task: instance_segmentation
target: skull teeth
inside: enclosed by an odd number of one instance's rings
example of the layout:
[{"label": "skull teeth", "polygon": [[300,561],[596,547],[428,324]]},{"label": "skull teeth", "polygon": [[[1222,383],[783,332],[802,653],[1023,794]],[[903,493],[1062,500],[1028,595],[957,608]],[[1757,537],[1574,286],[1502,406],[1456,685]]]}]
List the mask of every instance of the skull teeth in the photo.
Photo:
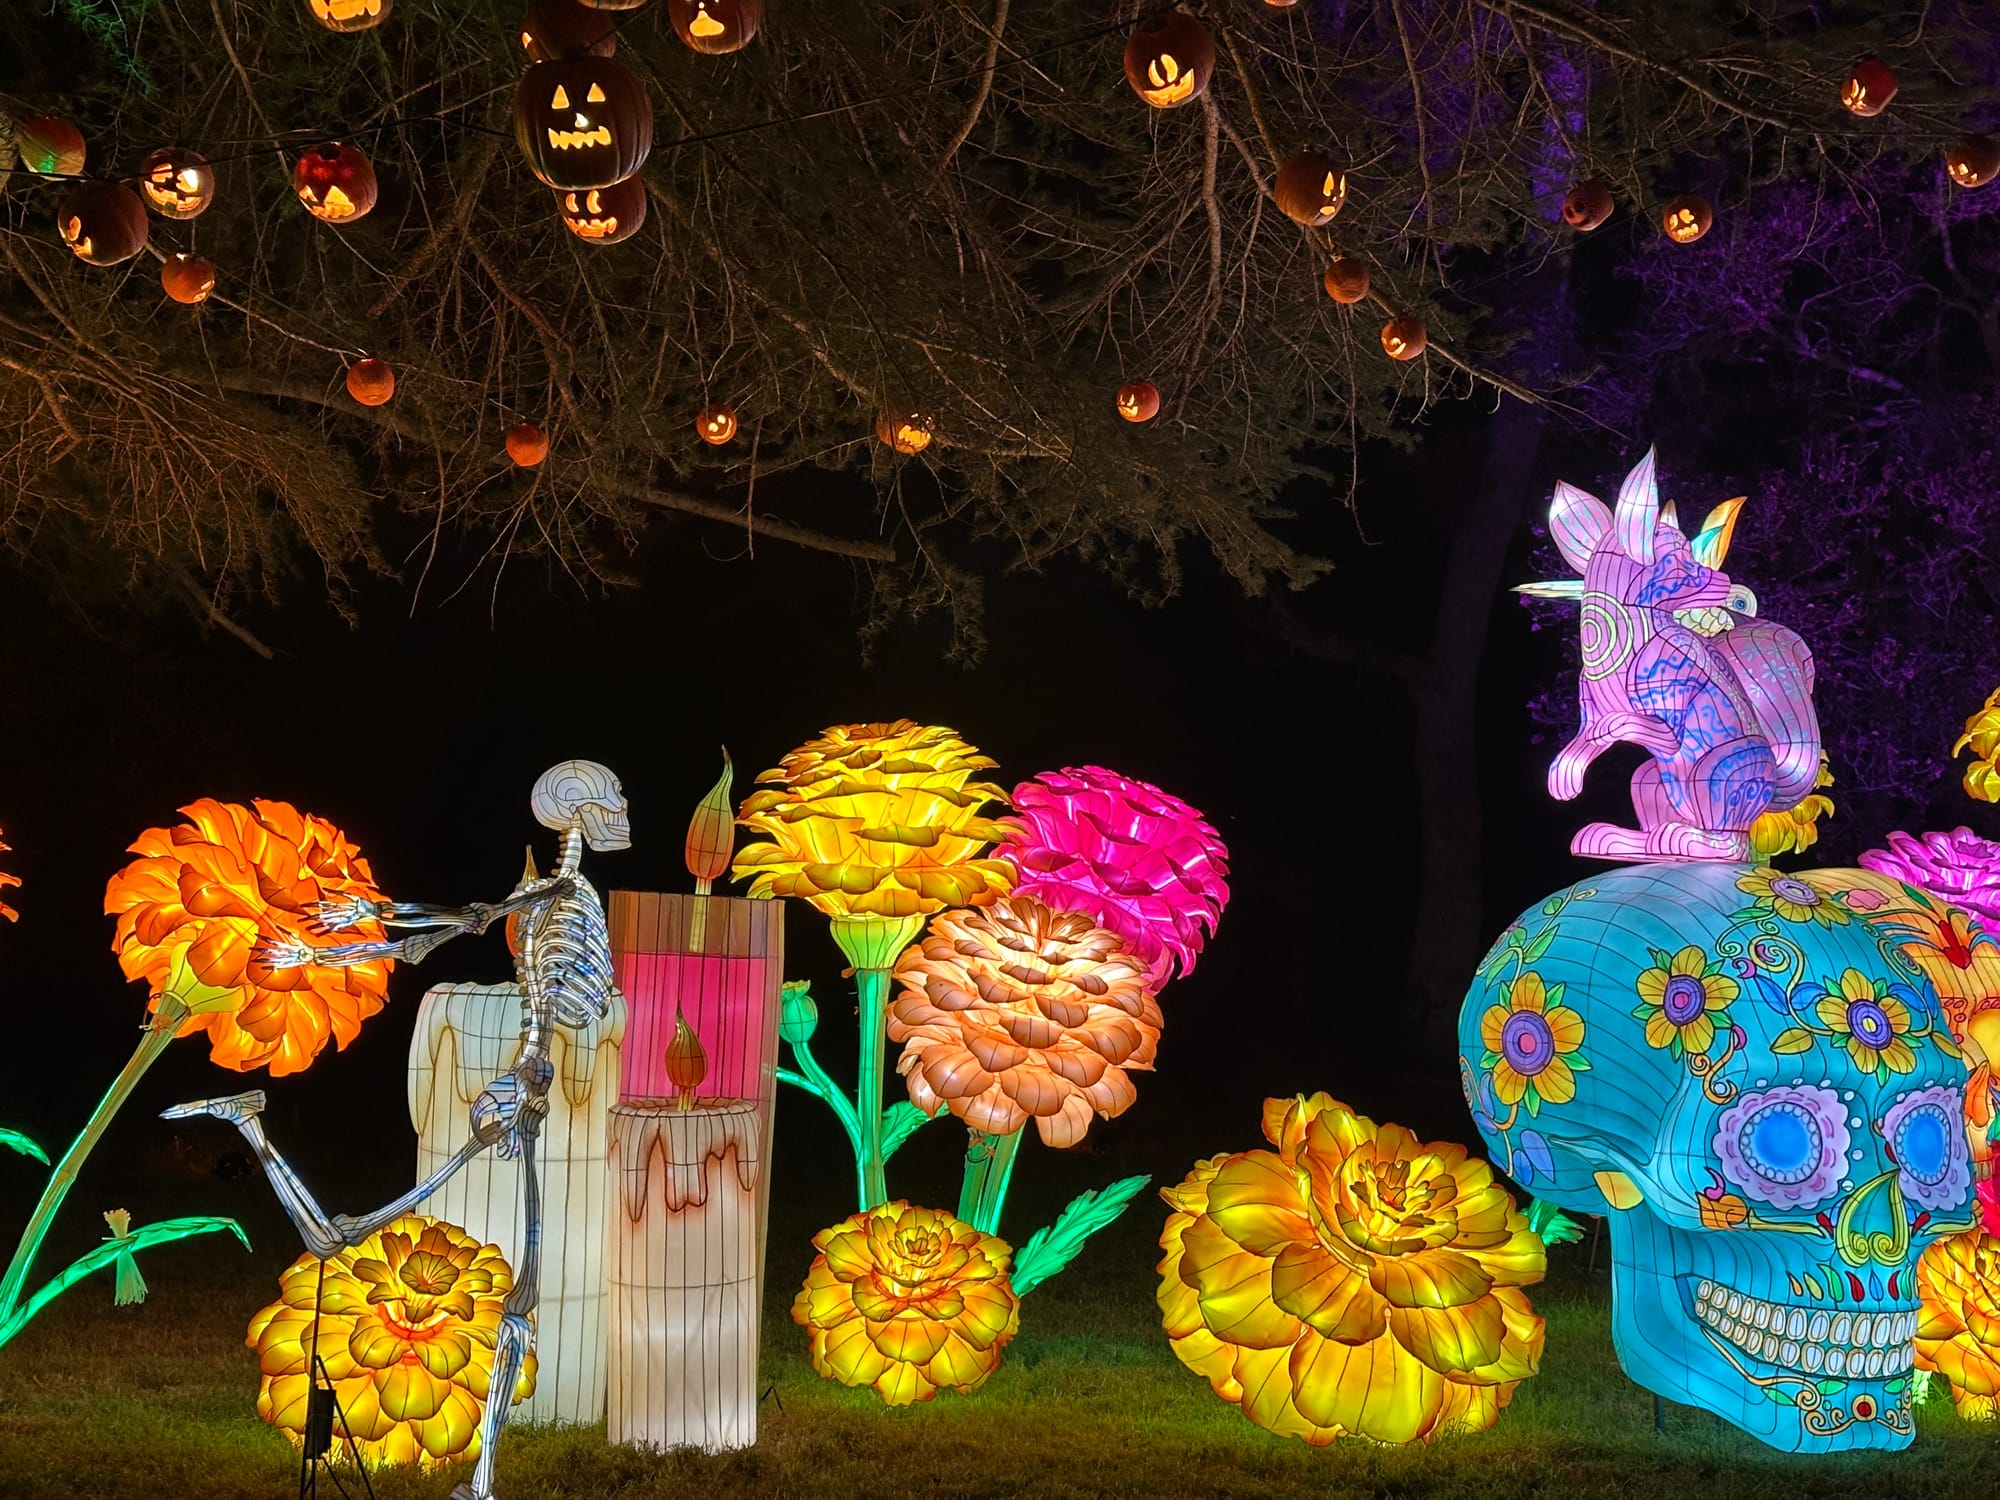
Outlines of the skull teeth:
[{"label": "skull teeth", "polygon": [[1869,1379],[1908,1374],[1914,1363],[1913,1341],[1917,1318],[1915,1309],[1888,1309],[1858,1313],[1826,1311],[1750,1297],[1706,1279],[1696,1284],[1695,1314],[1706,1329],[1750,1357],[1777,1366],[1840,1378]]}]

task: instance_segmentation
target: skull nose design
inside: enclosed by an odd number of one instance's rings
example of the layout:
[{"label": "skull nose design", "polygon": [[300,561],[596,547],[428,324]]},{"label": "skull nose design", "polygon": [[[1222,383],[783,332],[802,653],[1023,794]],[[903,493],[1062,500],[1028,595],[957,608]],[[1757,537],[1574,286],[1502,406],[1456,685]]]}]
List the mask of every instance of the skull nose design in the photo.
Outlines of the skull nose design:
[{"label": "skull nose design", "polygon": [[1909,1256],[1911,1231],[1897,1169],[1892,1168],[1856,1188],[1843,1205],[1835,1224],[1834,1237],[1839,1254],[1849,1265],[1860,1267],[1872,1261],[1887,1267],[1900,1267]]}]

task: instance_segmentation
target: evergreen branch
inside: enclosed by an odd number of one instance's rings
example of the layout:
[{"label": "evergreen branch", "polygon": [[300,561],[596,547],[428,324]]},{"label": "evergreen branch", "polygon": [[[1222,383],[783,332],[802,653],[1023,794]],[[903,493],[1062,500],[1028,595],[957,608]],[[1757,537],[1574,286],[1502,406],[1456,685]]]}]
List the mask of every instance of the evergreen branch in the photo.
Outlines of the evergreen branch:
[{"label": "evergreen branch", "polygon": [[1102,1189],[1087,1190],[1071,1201],[1052,1224],[1034,1233],[1015,1257],[1011,1280],[1017,1295],[1024,1296],[1043,1281],[1066,1267],[1091,1235],[1115,1221],[1150,1180],[1150,1174],[1123,1178]]}]

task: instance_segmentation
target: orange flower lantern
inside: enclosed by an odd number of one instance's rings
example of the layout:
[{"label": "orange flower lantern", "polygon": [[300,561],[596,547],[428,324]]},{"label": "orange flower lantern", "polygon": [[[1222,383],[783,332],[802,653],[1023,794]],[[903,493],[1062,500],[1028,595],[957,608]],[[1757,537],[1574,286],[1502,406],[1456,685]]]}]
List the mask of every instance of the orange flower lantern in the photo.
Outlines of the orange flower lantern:
[{"label": "orange flower lantern", "polygon": [[1893,71],[1878,59],[1869,56],[1857,63],[1842,84],[1840,98],[1842,105],[1856,115],[1866,117],[1878,115],[1885,109],[1898,91],[1898,82]]},{"label": "orange flower lantern", "polygon": [[371,407],[383,405],[393,397],[397,385],[394,370],[382,360],[370,357],[358,361],[346,371],[345,384],[350,395],[358,404]]},{"label": "orange flower lantern", "polygon": [[1932,1243],[1918,1261],[1917,1280],[1921,1304],[1916,1330],[1916,1368],[1944,1376],[1960,1419],[1990,1421],[2000,1417],[2000,1239],[1981,1228]]},{"label": "orange flower lantern", "polygon": [[1956,185],[1966,189],[1981,187],[2000,175],[2000,141],[1991,136],[1976,134],[1961,138],[1946,151],[1946,163],[1948,174]]},{"label": "orange flower lantern", "polygon": [[1610,189],[1601,181],[1592,179],[1579,183],[1570,189],[1563,202],[1561,210],[1564,223],[1582,232],[1593,231],[1605,222],[1613,211],[1614,203]]},{"label": "orange flower lantern", "polygon": [[1119,415],[1128,422],[1145,423],[1157,415],[1161,402],[1160,394],[1156,385],[1148,381],[1126,383],[1118,390],[1115,404]]},{"label": "orange flower lantern", "polygon": [[161,264],[161,280],[164,291],[171,299],[183,304],[198,304],[206,299],[214,288],[216,276],[214,265],[205,258],[177,252]]},{"label": "orange flower lantern", "polygon": [[1396,1444],[1491,1426],[1521,1381],[1538,1370],[1545,1330],[1522,1289],[1545,1274],[1545,1248],[1487,1165],[1453,1144],[1423,1144],[1399,1125],[1377,1125],[1323,1094],[1265,1101],[1264,1131],[1274,1149],[1218,1156],[1199,1164],[1179,1186],[1161,1192],[1173,1210],[1161,1235],[1159,1303],[1175,1355],[1262,1428],[1319,1445],[1347,1435]]},{"label": "orange flower lantern", "polygon": [[139,186],[148,206],[163,217],[176,220],[194,219],[210,207],[216,188],[215,172],[208,161],[198,153],[167,146],[153,152],[142,166]]},{"label": "orange flower lantern", "polygon": [[[436,1219],[410,1213],[322,1264],[308,1252],[282,1273],[280,1299],[253,1315],[245,1342],[257,1351],[261,1377],[257,1414],[298,1440],[306,1430],[314,1348],[324,1363],[342,1412],[333,1429],[336,1443],[352,1439],[364,1464],[415,1463],[427,1468],[478,1458],[480,1417],[488,1399],[498,1330],[515,1277],[499,1249]],[[537,1359],[529,1352],[510,1398],[517,1403],[534,1392]]]},{"label": "orange flower lantern", "polygon": [[1209,31],[1194,17],[1180,10],[1165,10],[1153,13],[1139,22],[1129,37],[1124,54],[1124,72],[1131,87],[1152,108],[1176,108],[1200,96],[1206,90],[1215,62],[1215,46]]},{"label": "orange flower lantern", "polygon": [[1357,304],[1368,296],[1371,282],[1370,270],[1366,264],[1350,257],[1336,256],[1327,267],[1323,277],[1323,289],[1335,302],[1348,305]]},{"label": "orange flower lantern", "polygon": [[716,403],[703,408],[697,415],[695,425],[698,436],[707,444],[718,446],[725,445],[733,439],[738,430],[738,420],[732,408],[726,404]]},{"label": "orange flower lantern", "polygon": [[1328,152],[1309,148],[1296,152],[1282,164],[1275,176],[1273,198],[1280,210],[1295,222],[1308,227],[1320,227],[1334,220],[1344,204],[1347,188],[1344,168]]},{"label": "orange flower lantern", "polygon": [[1411,361],[1422,355],[1427,347],[1427,331],[1421,320],[1414,317],[1406,316],[1391,320],[1383,327],[1381,341],[1384,352],[1396,361]]},{"label": "orange flower lantern", "polygon": [[1664,233],[1677,244],[1689,244],[1698,241],[1709,231],[1713,221],[1713,209],[1708,199],[1699,194],[1689,193],[1670,200],[1661,211],[1661,225]]}]

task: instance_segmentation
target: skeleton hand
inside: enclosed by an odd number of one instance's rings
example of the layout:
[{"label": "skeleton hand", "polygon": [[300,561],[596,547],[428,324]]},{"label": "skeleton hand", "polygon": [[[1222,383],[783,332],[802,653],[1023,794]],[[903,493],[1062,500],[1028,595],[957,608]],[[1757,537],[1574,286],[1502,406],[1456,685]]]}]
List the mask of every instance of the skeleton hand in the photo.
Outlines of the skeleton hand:
[{"label": "skeleton hand", "polygon": [[207,1115],[239,1125],[262,1112],[266,1102],[266,1095],[261,1089],[229,1097],[194,1101],[171,1107],[161,1112],[161,1118],[176,1119]]},{"label": "skeleton hand", "polygon": [[495,1078],[475,1099],[470,1112],[472,1132],[475,1139],[492,1149],[501,1160],[512,1159],[519,1151],[519,1140],[516,1130],[516,1120],[521,1104],[522,1092],[518,1079],[510,1073]]},{"label": "skeleton hand", "polygon": [[350,930],[364,922],[378,918],[381,914],[384,904],[367,898],[353,897],[314,903],[308,908],[307,926],[311,931],[328,934]]},{"label": "skeleton hand", "polygon": [[310,945],[295,937],[286,936],[268,939],[257,945],[252,954],[252,960],[272,970],[310,966],[319,962],[319,952]]}]

